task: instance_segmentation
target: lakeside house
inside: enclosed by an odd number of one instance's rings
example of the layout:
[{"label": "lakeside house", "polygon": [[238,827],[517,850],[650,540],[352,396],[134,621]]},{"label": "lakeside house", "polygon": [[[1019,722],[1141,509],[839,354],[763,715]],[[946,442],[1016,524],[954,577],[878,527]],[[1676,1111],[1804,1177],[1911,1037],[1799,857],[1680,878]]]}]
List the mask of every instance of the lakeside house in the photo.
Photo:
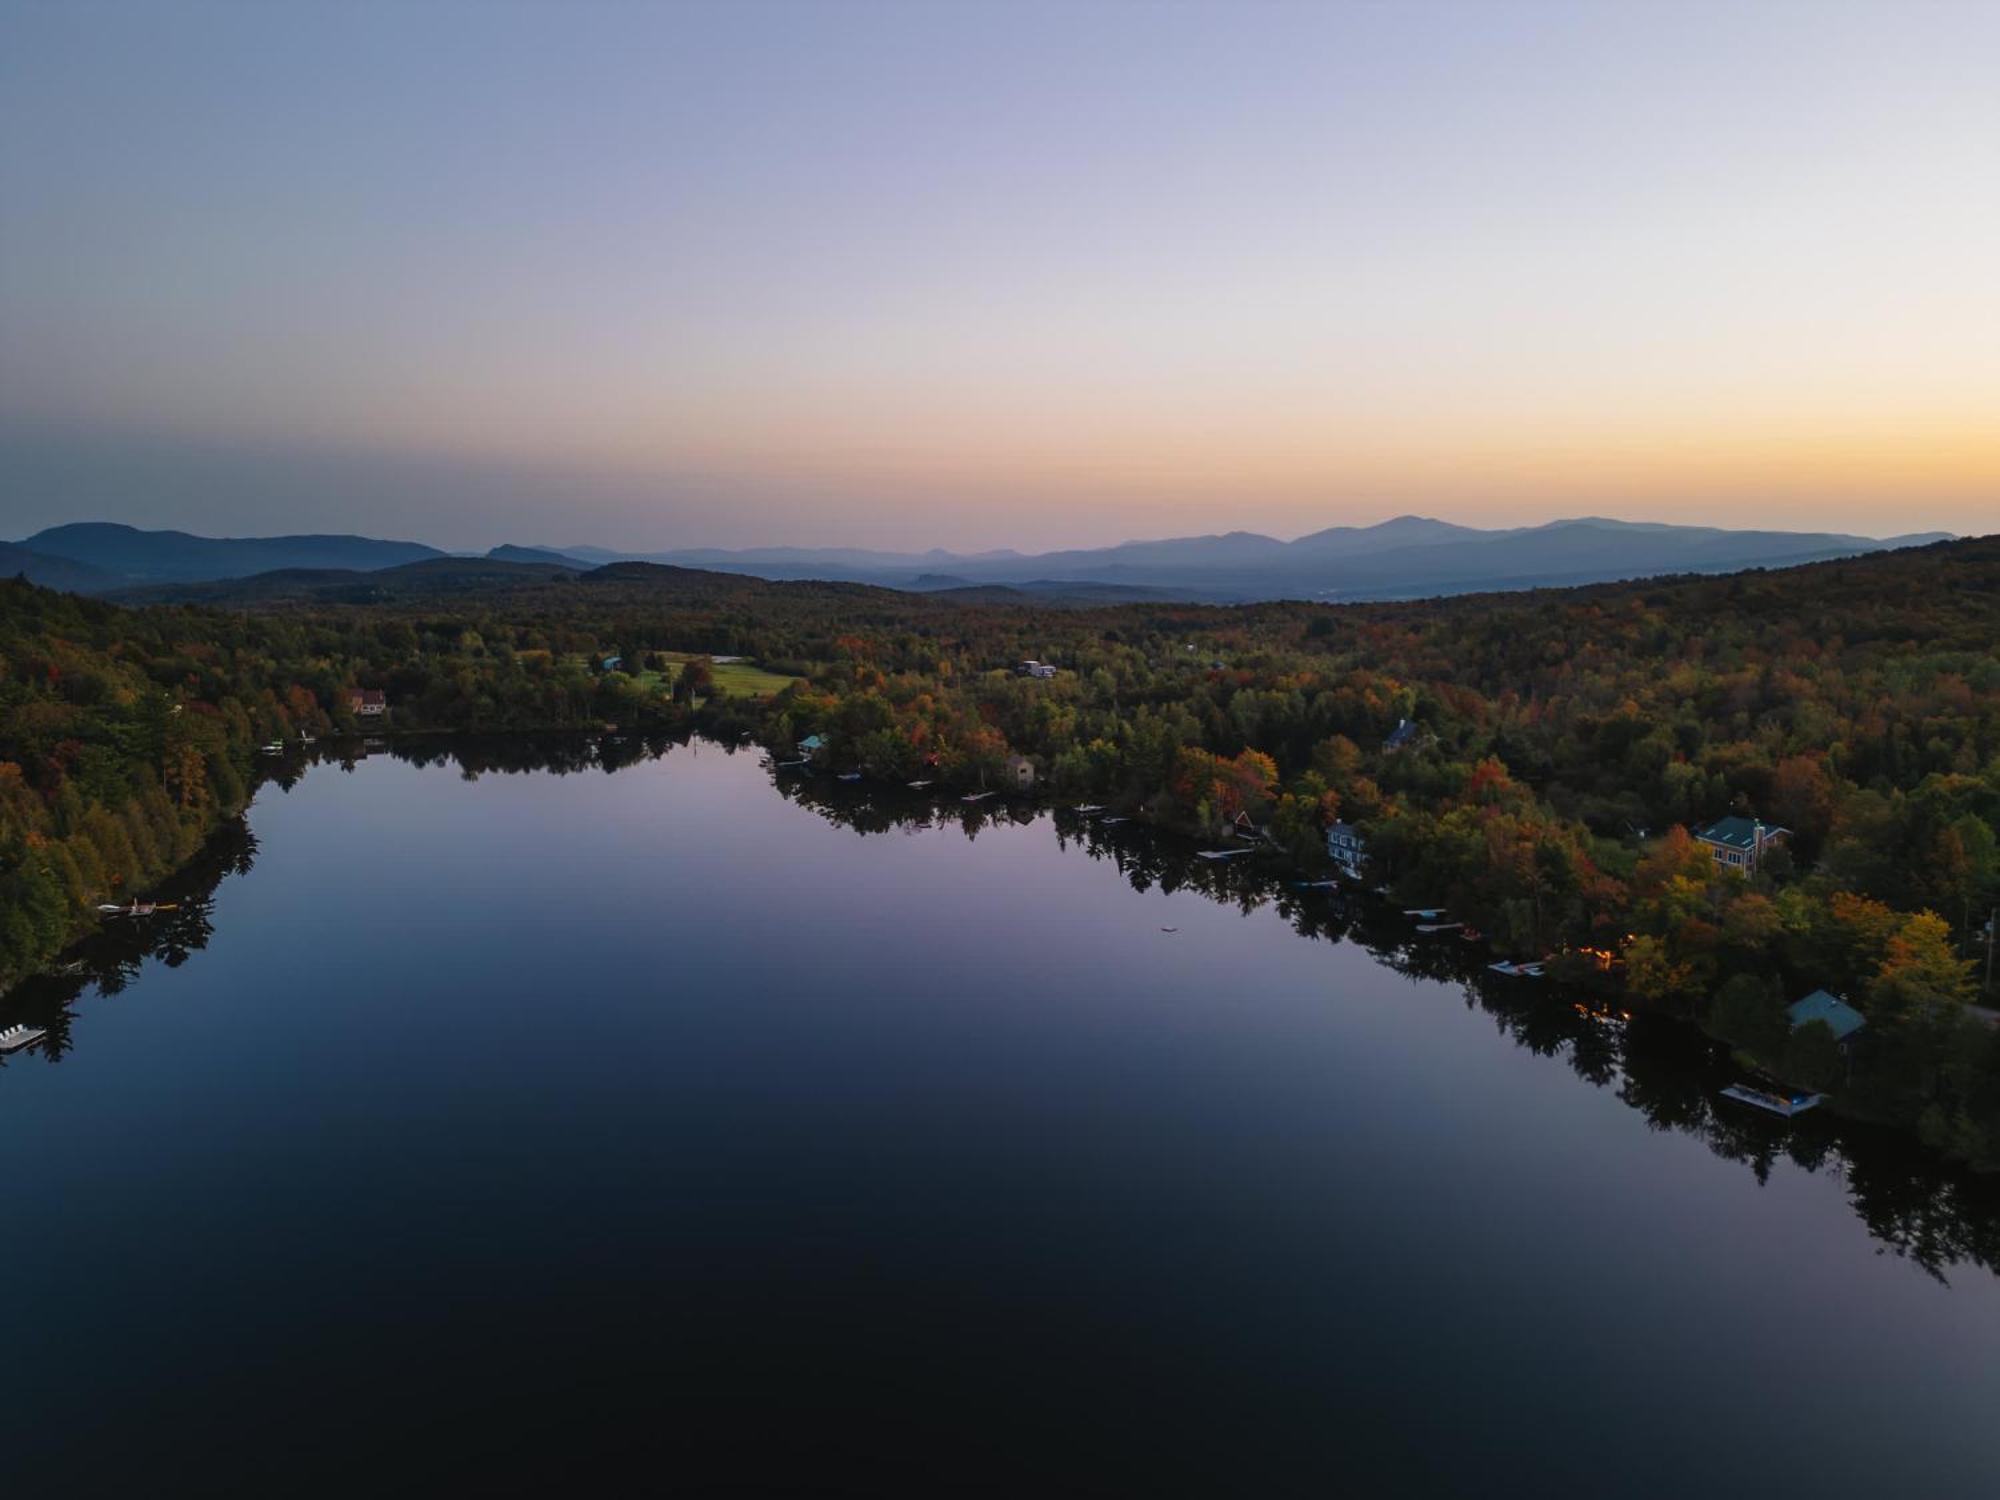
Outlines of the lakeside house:
[{"label": "lakeside house", "polygon": [[601,669],[606,672],[621,670],[623,661],[622,655],[612,654],[601,658]]},{"label": "lakeside house", "polygon": [[1366,844],[1355,825],[1342,821],[1337,821],[1326,830],[1326,847],[1329,857],[1344,870],[1358,875],[1366,858]]},{"label": "lakeside house", "polygon": [[1694,832],[1694,839],[1708,848],[1715,863],[1749,873],[1755,871],[1767,850],[1789,837],[1789,830],[1749,818],[1730,815]]},{"label": "lakeside house", "polygon": [[1787,1014],[1793,1031],[1816,1021],[1827,1025],[1840,1046],[1845,1049],[1854,1035],[1866,1026],[1865,1017],[1843,1000],[1823,989],[1815,991],[1788,1007]]},{"label": "lakeside house", "polygon": [[1235,836],[1249,841],[1263,842],[1269,839],[1268,828],[1255,822],[1247,811],[1239,811],[1230,822],[1230,828]]},{"label": "lakeside house", "polygon": [[1045,663],[1035,659],[1023,659],[1016,664],[1016,675],[1040,679],[1053,679],[1057,674],[1057,669],[1053,664]]},{"label": "lakeside house", "polygon": [[813,734],[799,741],[797,745],[797,750],[800,755],[809,759],[817,756],[825,747],[827,742],[824,736],[817,734]]},{"label": "lakeside house", "polygon": [[378,689],[351,689],[348,694],[348,706],[355,716],[366,719],[380,719],[386,714],[387,706],[386,692]]},{"label": "lakeside house", "polygon": [[1024,755],[1014,754],[1009,757],[1006,763],[1005,772],[1008,783],[1017,791],[1024,792],[1031,791],[1034,787],[1036,779],[1036,771],[1033,762]]}]

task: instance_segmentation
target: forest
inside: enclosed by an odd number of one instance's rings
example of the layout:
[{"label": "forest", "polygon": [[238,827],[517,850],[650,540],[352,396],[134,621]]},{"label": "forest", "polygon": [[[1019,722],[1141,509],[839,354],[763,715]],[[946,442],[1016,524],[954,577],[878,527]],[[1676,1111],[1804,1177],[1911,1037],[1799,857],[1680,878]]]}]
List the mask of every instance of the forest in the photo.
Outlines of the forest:
[{"label": "forest", "polygon": [[[1302,872],[1323,873],[1325,828],[1339,819],[1367,838],[1370,883],[1473,922],[1495,954],[1553,958],[1558,974],[1698,1022],[1776,1078],[1834,1092],[1848,1112],[1908,1127],[1949,1156],[2000,1166],[2000,1042],[1987,1013],[1986,930],[2000,888],[2000,542],[1992,537],[1784,570],[1389,604],[1123,605],[1084,608],[1009,598],[912,595],[857,585],[778,583],[642,564],[354,602],[262,595],[133,608],[0,582],[0,986],[48,964],[94,924],[97,903],[138,893],[187,859],[255,791],[266,743],[360,732],[653,729],[753,735],[781,754],[817,735],[821,768],[951,787],[1010,786],[1024,759],[1041,794],[1100,803],[1207,842],[1243,819]],[[1790,830],[1750,874],[1720,867],[1690,832],[1730,814]],[[1846,997],[1868,1024],[1846,1050],[1818,1023],[1793,1030],[1784,1006],[1817,987]],[[741,657],[792,685],[762,698],[723,692],[706,657]],[[384,722],[357,722],[348,694],[365,687],[388,695]],[[1055,666],[1047,679],[1015,671],[1028,658]]]}]

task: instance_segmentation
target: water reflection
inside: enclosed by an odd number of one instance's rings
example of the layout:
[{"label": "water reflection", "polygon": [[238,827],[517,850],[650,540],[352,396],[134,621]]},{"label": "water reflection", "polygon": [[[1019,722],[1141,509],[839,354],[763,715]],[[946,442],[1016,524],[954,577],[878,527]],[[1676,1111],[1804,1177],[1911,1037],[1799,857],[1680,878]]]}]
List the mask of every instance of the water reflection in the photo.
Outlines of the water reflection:
[{"label": "water reflection", "polygon": [[[1734,1078],[1725,1050],[1679,1020],[1644,1014],[1628,1017],[1587,992],[1490,974],[1479,951],[1447,935],[1421,936],[1388,904],[1358,892],[1300,887],[1276,859],[1198,860],[1191,844],[1135,820],[1110,827],[1027,799],[996,797],[970,804],[955,796],[876,783],[841,783],[827,776],[771,768],[778,795],[860,836],[902,834],[949,827],[973,841],[988,827],[1050,818],[1060,847],[1112,864],[1135,891],[1192,891],[1246,913],[1273,908],[1303,937],[1358,945],[1396,973],[1455,986],[1468,1010],[1480,1011],[1517,1047],[1565,1066],[1584,1083],[1610,1092],[1652,1128],[1696,1138],[1719,1158],[1742,1164],[1763,1183],[1779,1160],[1841,1179],[1854,1212],[1881,1245],[1938,1277],[1958,1264],[2000,1269],[2000,1182],[1947,1167],[1901,1136],[1818,1112],[1789,1121],[1772,1120],[1721,1100],[1720,1089]],[[71,1052],[74,1007],[116,998],[152,958],[176,968],[208,944],[215,891],[226,876],[250,871],[258,851],[249,826],[239,818],[218,830],[194,861],[147,898],[176,905],[149,918],[113,921],[66,956],[60,971],[27,981],[0,1000],[0,1027],[21,1021],[48,1033],[30,1048],[0,1059],[0,1070],[60,1062]],[[332,741],[264,764],[265,784],[284,793],[309,771],[348,770],[377,754],[475,779],[486,775],[611,773],[689,745],[686,736],[595,736]],[[764,755],[755,745],[702,740],[698,753]]]}]

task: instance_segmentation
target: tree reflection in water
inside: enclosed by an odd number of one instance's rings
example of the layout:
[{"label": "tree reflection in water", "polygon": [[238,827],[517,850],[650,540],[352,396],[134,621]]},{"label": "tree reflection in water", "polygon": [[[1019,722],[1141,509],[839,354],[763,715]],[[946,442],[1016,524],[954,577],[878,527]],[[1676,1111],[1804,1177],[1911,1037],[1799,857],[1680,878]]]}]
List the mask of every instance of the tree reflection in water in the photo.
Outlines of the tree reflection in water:
[{"label": "tree reflection in water", "polygon": [[[1517,1046],[1562,1064],[1592,1087],[1610,1089],[1654,1129],[1693,1136],[1720,1158],[1744,1164],[1762,1183],[1779,1160],[1843,1179],[1850,1204],[1873,1238],[1938,1278],[1958,1264],[2000,1270],[2000,1183],[1946,1166],[1907,1138],[1819,1111],[1785,1122],[1725,1104],[1718,1091],[1734,1077],[1724,1049],[1682,1021],[1643,1013],[1628,1019],[1590,995],[1497,977],[1485,970],[1479,950],[1447,939],[1421,937],[1386,903],[1355,892],[1297,888],[1276,859],[1198,860],[1186,841],[1133,820],[1107,828],[1060,809],[1051,815],[1059,845],[1111,863],[1137,892],[1190,890],[1246,913],[1270,907],[1305,938],[1357,944],[1397,973],[1457,986],[1468,1009],[1482,1011]],[[150,958],[178,967],[209,942],[214,891],[226,876],[250,871],[257,847],[247,823],[240,818],[220,828],[194,860],[147,898],[177,905],[150,918],[112,921],[68,954],[60,971],[28,980],[0,1000],[0,1026],[23,1022],[48,1032],[35,1046],[0,1060],[0,1069],[60,1062],[70,1052],[72,1007],[90,992],[103,999],[120,995]],[[668,754],[686,737],[598,736],[419,739],[330,743],[266,767],[266,781],[287,790],[313,765],[350,770],[369,755],[387,755],[420,767],[455,767],[467,781],[491,774],[608,773]],[[955,827],[969,840],[997,824],[1025,825],[1052,814],[1044,803],[998,797],[968,805],[954,796],[773,769],[778,795],[863,836]],[[703,750],[764,755],[757,746],[703,743]]]}]

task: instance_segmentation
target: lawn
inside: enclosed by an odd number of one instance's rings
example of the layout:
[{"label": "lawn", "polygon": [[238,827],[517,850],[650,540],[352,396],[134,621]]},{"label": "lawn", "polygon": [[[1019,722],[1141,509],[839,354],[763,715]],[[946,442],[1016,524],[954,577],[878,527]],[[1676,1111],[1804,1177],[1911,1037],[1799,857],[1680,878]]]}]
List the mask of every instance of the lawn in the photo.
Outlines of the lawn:
[{"label": "lawn", "polygon": [[[763,697],[774,695],[790,685],[794,678],[766,671],[748,662],[714,663],[712,670],[718,692],[726,696]],[[650,670],[635,675],[640,682],[650,687],[664,689],[662,674]],[[677,664],[691,659],[690,653],[661,653]]]}]

